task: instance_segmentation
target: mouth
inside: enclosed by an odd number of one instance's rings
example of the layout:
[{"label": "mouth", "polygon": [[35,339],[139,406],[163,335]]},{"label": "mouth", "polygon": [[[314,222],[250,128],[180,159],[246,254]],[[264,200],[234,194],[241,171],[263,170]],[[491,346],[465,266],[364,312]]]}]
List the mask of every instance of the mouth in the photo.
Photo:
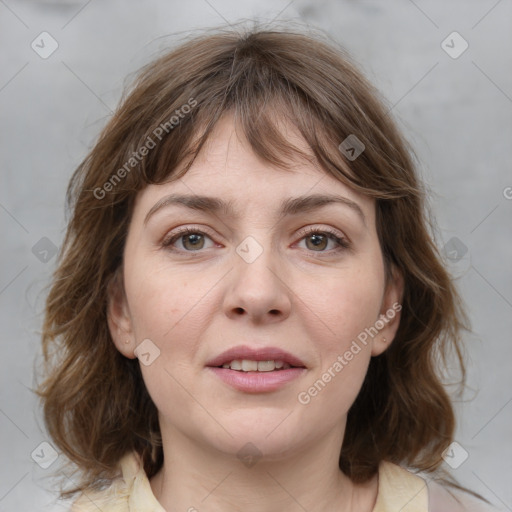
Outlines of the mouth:
[{"label": "mouth", "polygon": [[220,368],[232,370],[240,372],[274,372],[287,370],[293,368],[306,368],[305,364],[296,356],[281,349],[276,347],[262,347],[254,349],[247,346],[238,346],[224,352],[207,363],[208,367]]},{"label": "mouth", "polygon": [[207,363],[207,368],[212,374],[226,385],[240,392],[251,394],[271,393],[290,385],[294,380],[302,378],[307,371],[306,365],[296,356],[277,347],[265,347],[253,348],[246,346],[238,346],[224,352]]},{"label": "mouth", "polygon": [[250,360],[246,359],[240,360],[235,359],[230,362],[228,362],[216,367],[244,372],[266,372],[286,370],[292,368],[305,368],[302,366],[295,366],[281,360]]}]

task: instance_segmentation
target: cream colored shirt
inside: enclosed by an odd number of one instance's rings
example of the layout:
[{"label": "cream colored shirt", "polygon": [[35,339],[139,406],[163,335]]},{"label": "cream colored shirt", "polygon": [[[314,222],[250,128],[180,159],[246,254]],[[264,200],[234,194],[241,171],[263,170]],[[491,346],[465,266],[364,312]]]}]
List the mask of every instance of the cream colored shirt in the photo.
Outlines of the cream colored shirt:
[{"label": "cream colored shirt", "polygon": [[[379,481],[377,499],[372,512],[494,512],[498,510],[487,505],[461,492],[456,492],[460,503],[442,486],[433,482],[428,482],[421,477],[395,464],[388,462],[381,462],[378,474]],[[115,479],[110,487],[101,491],[83,493],[72,505],[71,512],[140,512],[166,512],[154,496],[147,476],[136,453],[126,454],[120,463],[122,475]]]}]

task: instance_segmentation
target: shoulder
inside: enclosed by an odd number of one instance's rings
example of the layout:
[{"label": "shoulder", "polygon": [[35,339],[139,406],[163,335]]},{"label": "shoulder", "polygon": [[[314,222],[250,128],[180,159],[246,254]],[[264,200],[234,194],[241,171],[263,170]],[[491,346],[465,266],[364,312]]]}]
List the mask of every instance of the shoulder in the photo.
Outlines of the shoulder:
[{"label": "shoulder", "polygon": [[424,480],[420,477],[398,465],[387,461],[382,461],[379,466],[378,477],[378,492],[375,505],[372,512],[389,512],[399,510],[403,512],[428,512],[428,491]]},{"label": "shoulder", "polygon": [[72,504],[70,512],[97,512],[100,510],[103,512],[129,512],[128,503],[129,494],[124,487],[120,479],[116,479],[108,488],[101,490],[84,490],[76,500]]},{"label": "shoulder", "polygon": [[379,467],[379,485],[376,504],[372,512],[386,512],[400,510],[404,512],[500,512],[500,510],[464,491],[441,484],[422,474],[414,472],[397,464],[386,461],[382,461]]},{"label": "shoulder", "polygon": [[468,493],[458,489],[443,485],[430,479],[427,483],[429,503],[428,512],[443,512],[447,511],[454,512],[499,512],[499,509],[487,503]]},{"label": "shoulder", "polygon": [[165,512],[155,497],[139,456],[136,452],[129,452],[119,462],[118,466],[121,474],[112,481],[110,486],[103,490],[97,491],[84,491],[72,505],[71,512],[155,512]]},{"label": "shoulder", "polygon": [[139,508],[141,502],[155,505],[151,501],[152,496],[149,482],[143,469],[138,456],[134,451],[124,456],[119,463],[120,475],[112,480],[109,486],[101,490],[85,490],[80,495],[72,504],[70,512],[97,512],[100,510],[103,512],[128,512],[132,510],[142,511],[151,510],[161,510],[155,507],[149,507]]}]

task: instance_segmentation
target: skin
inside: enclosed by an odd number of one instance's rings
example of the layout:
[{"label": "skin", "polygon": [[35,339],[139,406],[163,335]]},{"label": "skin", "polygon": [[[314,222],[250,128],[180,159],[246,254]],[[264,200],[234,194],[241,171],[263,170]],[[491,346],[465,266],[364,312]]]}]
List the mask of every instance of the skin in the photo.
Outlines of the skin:
[{"label": "skin", "polygon": [[[161,352],[149,366],[140,363],[144,381],[158,410],[165,458],[163,469],[149,481],[156,498],[166,510],[251,511],[372,511],[379,485],[377,476],[365,484],[355,485],[337,467],[344,434],[347,414],[361,387],[371,357],[381,354],[391,344],[399,323],[399,312],[367,344],[306,406],[297,400],[298,393],[308,390],[366,328],[372,325],[401,299],[403,283],[397,272],[386,286],[383,259],[376,232],[374,200],[354,191],[310,163],[296,160],[292,171],[280,170],[257,158],[241,135],[236,133],[231,117],[225,115],[189,171],[181,179],[147,187],[137,196],[125,248],[123,273],[124,289],[111,290],[108,314],[110,331],[117,348],[125,357],[134,358],[137,345],[148,338]],[[205,368],[207,361],[229,348],[245,343],[255,346],[278,346],[300,357],[308,371],[273,393],[246,393],[231,388]],[[236,216],[216,215],[175,205],[160,209],[144,224],[145,217],[157,201],[171,193],[207,195],[233,201]],[[319,193],[337,194],[358,204],[365,215],[366,226],[353,209],[341,204],[331,204],[311,212],[278,218],[277,211],[286,198]],[[249,264],[236,253],[237,246],[250,235],[264,248],[262,254]],[[329,227],[352,244],[336,252],[337,242],[322,237],[316,246],[303,228],[314,228],[321,233]],[[161,243],[180,226],[207,232],[204,238],[181,236],[170,248]],[[249,468],[236,455],[248,441],[257,448],[262,457]],[[286,136],[303,150],[307,147],[291,126]]]}]

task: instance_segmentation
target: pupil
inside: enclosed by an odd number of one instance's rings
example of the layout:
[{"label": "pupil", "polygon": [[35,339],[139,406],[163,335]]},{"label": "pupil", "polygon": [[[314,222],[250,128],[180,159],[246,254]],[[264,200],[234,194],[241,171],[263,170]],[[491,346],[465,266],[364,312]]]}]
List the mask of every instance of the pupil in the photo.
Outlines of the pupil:
[{"label": "pupil", "polygon": [[320,235],[316,234],[315,235],[311,235],[310,238],[312,242],[315,247],[319,247],[323,244],[325,244],[325,239],[324,235]]},{"label": "pupil", "polygon": [[196,234],[191,234],[187,236],[186,235],[185,241],[186,239],[186,243],[188,243],[193,246],[196,247],[200,244],[202,235]]}]

